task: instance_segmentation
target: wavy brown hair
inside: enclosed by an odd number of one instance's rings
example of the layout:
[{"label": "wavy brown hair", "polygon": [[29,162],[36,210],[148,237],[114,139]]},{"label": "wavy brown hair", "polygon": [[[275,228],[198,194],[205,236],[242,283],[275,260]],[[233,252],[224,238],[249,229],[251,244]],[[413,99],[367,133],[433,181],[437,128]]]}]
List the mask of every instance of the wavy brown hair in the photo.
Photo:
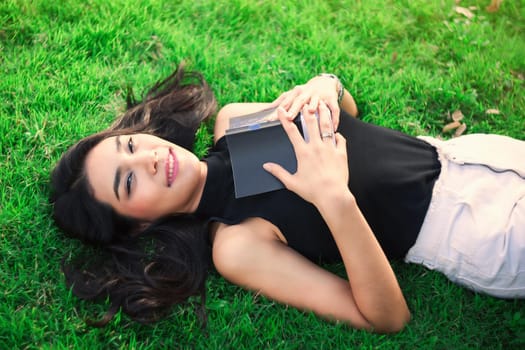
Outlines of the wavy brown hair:
[{"label": "wavy brown hair", "polygon": [[200,296],[202,312],[205,299],[205,282],[210,264],[211,256],[206,224],[190,215],[165,217],[152,223],[145,223],[133,218],[120,215],[110,206],[95,200],[85,172],[85,160],[91,149],[108,137],[132,133],[147,133],[164,138],[189,150],[193,149],[195,134],[200,124],[211,117],[216,111],[216,100],[210,88],[199,73],[186,71],[181,64],[170,76],[152,87],[141,101],[135,98],[131,89],[128,90],[126,112],[114,122],[109,129],[82,139],[64,154],[51,174],[51,193],[50,201],[53,205],[53,217],[56,223],[68,236],[78,239],[92,248],[77,256],[69,252],[63,260],[62,267],[67,284],[78,297],[87,300],[110,300],[110,308],[101,320],[89,323],[95,326],[104,326],[120,308],[133,319],[143,323],[153,322],[168,314],[173,305],[185,302],[190,296]]}]

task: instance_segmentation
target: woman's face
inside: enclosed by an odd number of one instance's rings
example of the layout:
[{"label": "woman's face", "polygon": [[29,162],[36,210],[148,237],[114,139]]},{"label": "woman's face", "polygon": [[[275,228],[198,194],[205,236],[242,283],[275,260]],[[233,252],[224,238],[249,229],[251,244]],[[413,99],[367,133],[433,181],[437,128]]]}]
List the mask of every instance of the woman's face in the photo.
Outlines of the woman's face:
[{"label": "woman's face", "polygon": [[176,145],[158,137],[147,134],[132,134],[109,137],[103,140],[88,153],[85,164],[88,181],[94,191],[94,195],[97,200],[109,204],[120,214],[143,220],[153,220],[169,214],[188,213],[196,209],[206,179],[206,167],[204,163],[199,161],[194,154]]}]

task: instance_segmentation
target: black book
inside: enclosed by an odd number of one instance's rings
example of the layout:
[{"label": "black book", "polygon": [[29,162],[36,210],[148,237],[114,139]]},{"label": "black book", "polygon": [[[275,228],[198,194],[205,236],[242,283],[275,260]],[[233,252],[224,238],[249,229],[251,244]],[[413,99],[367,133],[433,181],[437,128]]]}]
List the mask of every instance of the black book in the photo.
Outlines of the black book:
[{"label": "black book", "polygon": [[[283,184],[275,177],[263,169],[263,163],[272,162],[280,165],[291,173],[296,173],[297,163],[293,147],[279,120],[271,120],[270,115],[276,110],[272,108],[251,114],[238,117],[231,118],[229,127],[226,131],[226,139],[230,153],[236,198],[239,198],[285,188]],[[299,116],[295,120],[300,130],[302,130]]]}]

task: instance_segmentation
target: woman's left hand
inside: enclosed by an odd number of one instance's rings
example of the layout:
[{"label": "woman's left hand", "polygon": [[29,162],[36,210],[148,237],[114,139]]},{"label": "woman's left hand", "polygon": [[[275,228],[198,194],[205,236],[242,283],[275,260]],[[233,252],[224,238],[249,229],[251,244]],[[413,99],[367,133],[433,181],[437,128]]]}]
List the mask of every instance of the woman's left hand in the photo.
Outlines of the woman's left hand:
[{"label": "woman's left hand", "polygon": [[284,93],[272,103],[276,106],[282,107],[287,113],[288,119],[292,119],[306,106],[310,113],[314,113],[318,108],[320,101],[325,103],[331,113],[334,130],[337,130],[339,122],[340,108],[338,102],[338,84],[337,80],[326,76],[316,76],[303,85],[298,85],[295,88]]},{"label": "woman's left hand", "polygon": [[289,120],[286,113],[282,108],[278,108],[278,116],[293,146],[297,161],[297,170],[295,174],[291,174],[279,165],[274,163],[264,163],[264,168],[281,181],[286,188],[294,192],[306,200],[317,206],[348,191],[348,183],[349,175],[346,148],[346,140],[338,133],[334,134],[330,117],[330,112],[326,104],[321,100],[318,104],[319,123],[314,113],[305,105],[302,111],[310,137],[308,142],[304,140],[294,123]]}]

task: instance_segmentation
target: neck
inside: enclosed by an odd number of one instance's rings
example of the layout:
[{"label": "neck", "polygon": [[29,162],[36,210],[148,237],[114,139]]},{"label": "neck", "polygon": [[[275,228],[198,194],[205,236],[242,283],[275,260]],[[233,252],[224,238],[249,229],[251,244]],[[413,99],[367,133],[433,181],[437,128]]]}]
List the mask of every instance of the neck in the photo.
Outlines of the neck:
[{"label": "neck", "polygon": [[198,184],[195,191],[195,195],[194,195],[192,200],[189,205],[189,209],[188,212],[190,213],[194,213],[198,207],[200,203],[203,193],[208,171],[208,166],[206,162],[202,161],[199,162],[200,168],[200,172]]}]

